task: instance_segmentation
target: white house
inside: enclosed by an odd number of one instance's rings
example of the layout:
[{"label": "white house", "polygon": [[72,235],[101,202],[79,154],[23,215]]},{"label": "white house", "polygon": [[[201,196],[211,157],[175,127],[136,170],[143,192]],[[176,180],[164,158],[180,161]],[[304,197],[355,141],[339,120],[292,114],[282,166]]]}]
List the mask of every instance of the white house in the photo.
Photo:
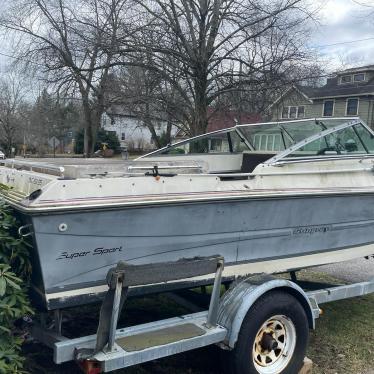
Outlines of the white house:
[{"label": "white house", "polygon": [[[150,131],[147,126],[145,126],[141,118],[131,113],[124,108],[123,105],[117,104],[112,106],[102,115],[101,124],[102,128],[108,131],[116,132],[118,138],[122,146],[126,146],[130,150],[147,151],[155,149],[156,147]],[[166,131],[167,125],[167,121],[162,119],[153,119],[152,121],[157,135],[159,136]],[[178,129],[174,126],[172,128],[171,136],[175,135]]]}]

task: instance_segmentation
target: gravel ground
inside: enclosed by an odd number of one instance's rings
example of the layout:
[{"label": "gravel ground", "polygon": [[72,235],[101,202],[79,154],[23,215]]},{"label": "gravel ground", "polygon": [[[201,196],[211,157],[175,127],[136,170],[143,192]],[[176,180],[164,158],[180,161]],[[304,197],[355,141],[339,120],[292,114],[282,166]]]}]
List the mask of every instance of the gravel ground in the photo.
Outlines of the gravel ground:
[{"label": "gravel ground", "polygon": [[349,282],[360,282],[365,281],[374,280],[374,258],[371,258],[368,260],[364,258],[359,258],[361,259],[351,260],[351,261],[322,266],[314,268],[313,271],[320,271],[327,274],[339,279]]}]

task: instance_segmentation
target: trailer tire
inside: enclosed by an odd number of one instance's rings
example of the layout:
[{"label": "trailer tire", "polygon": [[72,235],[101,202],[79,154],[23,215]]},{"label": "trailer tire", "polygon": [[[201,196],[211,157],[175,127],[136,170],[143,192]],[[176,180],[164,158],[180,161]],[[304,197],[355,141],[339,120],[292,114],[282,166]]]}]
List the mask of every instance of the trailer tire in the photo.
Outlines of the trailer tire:
[{"label": "trailer tire", "polygon": [[226,372],[232,374],[297,374],[302,367],[309,339],[309,326],[307,317],[303,307],[295,297],[286,292],[276,290],[269,292],[257,300],[250,309],[243,321],[235,347],[232,351],[229,351],[226,363]]}]

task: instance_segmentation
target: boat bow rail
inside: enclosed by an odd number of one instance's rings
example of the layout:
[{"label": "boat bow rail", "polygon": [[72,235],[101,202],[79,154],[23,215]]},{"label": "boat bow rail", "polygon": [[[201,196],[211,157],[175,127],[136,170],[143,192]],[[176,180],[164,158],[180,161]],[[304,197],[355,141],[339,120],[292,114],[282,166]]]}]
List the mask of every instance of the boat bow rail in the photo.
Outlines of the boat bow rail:
[{"label": "boat bow rail", "polygon": [[11,159],[8,159],[0,161],[0,165],[11,169],[20,170],[30,171],[43,174],[56,175],[54,176],[64,177],[64,173],[65,169],[63,166],[52,165],[47,163],[41,162],[36,162],[21,160]]}]

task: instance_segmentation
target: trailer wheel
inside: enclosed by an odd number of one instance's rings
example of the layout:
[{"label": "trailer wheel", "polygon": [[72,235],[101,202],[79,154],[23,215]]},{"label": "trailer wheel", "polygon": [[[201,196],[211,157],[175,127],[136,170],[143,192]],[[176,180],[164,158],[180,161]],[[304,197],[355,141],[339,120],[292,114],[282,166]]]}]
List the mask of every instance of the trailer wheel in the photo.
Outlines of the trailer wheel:
[{"label": "trailer wheel", "polygon": [[247,314],[243,321],[235,348],[229,353],[228,362],[228,372],[235,374],[293,374],[298,373],[302,366],[309,339],[309,327],[306,313],[297,299],[288,293],[281,291],[271,291],[256,301]]}]

